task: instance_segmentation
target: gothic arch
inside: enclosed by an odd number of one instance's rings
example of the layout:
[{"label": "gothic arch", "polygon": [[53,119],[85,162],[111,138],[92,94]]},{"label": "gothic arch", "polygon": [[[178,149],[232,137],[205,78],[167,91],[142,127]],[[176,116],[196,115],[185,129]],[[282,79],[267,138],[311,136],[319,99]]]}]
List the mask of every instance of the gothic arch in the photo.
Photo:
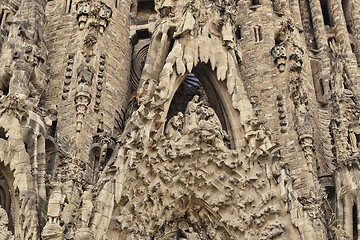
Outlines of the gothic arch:
[{"label": "gothic arch", "polygon": [[[244,130],[242,127],[238,117],[238,112],[233,108],[231,97],[228,92],[227,88],[224,82],[218,80],[216,76],[216,72],[211,70],[211,68],[208,64],[200,63],[193,69],[192,73],[199,79],[201,84],[204,89],[209,101],[210,106],[213,108],[220,119],[223,129],[226,130],[231,137],[231,148],[237,148],[244,145],[244,141],[243,143]],[[177,90],[186,77],[190,73],[186,72],[186,73],[182,75],[178,75],[176,79],[173,87],[171,87],[172,91],[169,93],[169,100],[165,103],[164,110],[164,116],[167,116],[172,100]]]}]

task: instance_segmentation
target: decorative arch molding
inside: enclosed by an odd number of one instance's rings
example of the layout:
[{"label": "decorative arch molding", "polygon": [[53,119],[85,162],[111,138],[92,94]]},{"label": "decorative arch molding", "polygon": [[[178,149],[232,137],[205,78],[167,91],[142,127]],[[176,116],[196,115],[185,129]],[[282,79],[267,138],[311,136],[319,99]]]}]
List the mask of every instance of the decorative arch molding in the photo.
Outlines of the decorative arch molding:
[{"label": "decorative arch molding", "polygon": [[25,147],[25,137],[30,131],[22,124],[25,124],[28,117],[27,113],[11,109],[6,109],[0,117],[0,125],[4,130],[7,139],[1,138],[0,163],[4,165],[3,172],[12,191],[11,193],[13,202],[15,238],[24,239],[39,238],[38,232],[39,228],[38,213],[38,199],[35,187],[36,181],[32,175],[33,171],[30,161],[30,159]]}]

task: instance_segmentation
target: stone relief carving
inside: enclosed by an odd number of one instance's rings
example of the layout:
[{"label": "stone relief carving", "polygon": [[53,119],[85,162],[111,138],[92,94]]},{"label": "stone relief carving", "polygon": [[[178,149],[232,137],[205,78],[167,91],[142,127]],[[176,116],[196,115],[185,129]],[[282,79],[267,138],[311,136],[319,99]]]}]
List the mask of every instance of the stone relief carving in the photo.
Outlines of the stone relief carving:
[{"label": "stone relief carving", "polygon": [[68,55],[68,60],[66,70],[64,83],[63,90],[63,94],[62,96],[63,100],[66,100],[69,96],[70,87],[71,81],[73,74],[73,68],[75,55],[76,54],[72,53]]},{"label": "stone relief carving", "polygon": [[98,112],[99,110],[99,106],[101,102],[101,95],[103,84],[103,78],[105,67],[106,53],[105,55],[104,53],[100,55],[99,70],[98,75],[98,79],[96,87],[96,97],[94,107],[94,111]]},{"label": "stone relief carving", "polygon": [[[0,60],[3,70],[0,78],[2,93],[19,101],[28,101],[27,105],[36,105],[44,89],[45,83],[45,75],[42,69],[41,69],[47,57],[46,49],[41,32],[34,24],[17,16],[14,16],[11,21],[6,22],[9,33],[7,41],[2,45],[2,54]],[[32,98],[34,103],[30,104],[28,97]]]},{"label": "stone relief carving", "polygon": [[9,222],[7,213],[4,209],[0,207],[0,235],[1,239],[8,240],[13,240],[15,239],[12,233],[9,231],[7,226]]},{"label": "stone relief carving", "polygon": [[92,81],[95,73],[95,69],[91,66],[87,64],[82,64],[78,67],[77,72],[77,79],[78,85],[76,89],[75,100],[74,98],[76,111],[77,112],[76,117],[77,120],[76,125],[76,131],[80,133],[86,112],[91,101],[91,91]]},{"label": "stone relief carving", "polygon": [[76,4],[77,17],[80,31],[87,27],[90,31],[98,32],[102,35],[109,23],[110,17],[111,19],[112,12],[111,8],[106,5],[106,4],[102,2],[80,1]]}]

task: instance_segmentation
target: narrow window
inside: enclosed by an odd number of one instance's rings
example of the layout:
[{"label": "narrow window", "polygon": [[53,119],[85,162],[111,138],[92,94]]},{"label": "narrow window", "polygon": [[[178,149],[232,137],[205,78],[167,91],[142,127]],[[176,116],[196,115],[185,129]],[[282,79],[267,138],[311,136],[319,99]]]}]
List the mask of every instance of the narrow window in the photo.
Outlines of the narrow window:
[{"label": "narrow window", "polygon": [[324,87],[322,79],[320,79],[320,84],[321,94],[324,95],[325,94]]},{"label": "narrow window", "polygon": [[352,209],[353,225],[353,239],[358,239],[358,225],[357,210],[357,206],[358,205],[354,204]]},{"label": "narrow window", "polygon": [[261,26],[260,28],[260,26],[256,26],[254,27],[255,41],[258,42],[262,40]]},{"label": "narrow window", "polygon": [[0,18],[1,20],[0,28],[3,28],[5,22],[9,14],[9,11],[5,9],[2,9]]},{"label": "narrow window", "polygon": [[1,18],[1,28],[2,28],[4,20],[3,22],[4,10],[3,8],[1,11],[0,20]]},{"label": "narrow window", "polygon": [[241,30],[240,26],[239,26],[236,31],[235,34],[237,39],[240,40],[242,36],[241,35]]},{"label": "narrow window", "polygon": [[71,10],[72,0],[66,0],[66,6],[65,13],[67,14],[71,12]]},{"label": "narrow window", "polygon": [[5,139],[3,140],[8,140],[8,137],[6,135],[7,133],[3,127],[0,127],[0,138]]},{"label": "narrow window", "polygon": [[328,4],[327,0],[321,0],[322,15],[323,15],[324,24],[330,27],[332,27],[333,26],[331,20],[329,10]]},{"label": "narrow window", "polygon": [[258,0],[251,0],[251,4],[252,6],[256,5],[260,5],[260,1]]}]

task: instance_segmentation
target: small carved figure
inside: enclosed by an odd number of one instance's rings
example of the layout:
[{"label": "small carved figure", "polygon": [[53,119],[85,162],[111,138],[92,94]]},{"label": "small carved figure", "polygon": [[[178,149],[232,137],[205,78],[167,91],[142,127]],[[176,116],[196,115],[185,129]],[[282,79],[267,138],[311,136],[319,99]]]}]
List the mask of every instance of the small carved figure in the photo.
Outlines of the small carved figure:
[{"label": "small carved figure", "polygon": [[65,195],[62,194],[61,186],[60,183],[55,183],[54,186],[52,193],[51,193],[48,205],[48,211],[47,213],[49,220],[50,223],[59,223],[63,205],[65,200]]},{"label": "small carved figure", "polygon": [[78,84],[84,83],[85,84],[88,86],[91,86],[93,77],[95,72],[95,70],[92,66],[85,64],[81,64],[77,69]]},{"label": "small carved figure", "polygon": [[278,68],[280,72],[284,72],[285,70],[286,58],[287,60],[285,44],[278,44],[280,45],[276,45],[271,51],[271,53],[275,59],[276,60],[274,60],[277,65]]},{"label": "small carved figure", "polygon": [[14,237],[10,231],[8,230],[8,226],[7,226],[9,222],[7,213],[4,209],[0,207],[0,239],[9,240],[13,240],[14,238]]},{"label": "small carved figure", "polygon": [[94,50],[94,46],[97,42],[97,36],[94,34],[91,33],[85,36],[84,43],[83,47],[82,52],[86,58],[91,57],[95,55]]},{"label": "small carved figure", "polygon": [[182,133],[181,133],[183,125],[183,121],[184,117],[182,112],[178,112],[177,115],[176,115],[170,119],[167,125],[165,132],[166,136],[170,139],[174,141],[178,141],[181,137]]},{"label": "small carved figure", "polygon": [[108,24],[109,20],[111,17],[112,12],[111,8],[106,5],[103,3],[100,4],[99,15],[99,30],[100,34],[104,34],[103,33]]},{"label": "small carved figure", "polygon": [[197,95],[195,95],[191,101],[188,104],[185,111],[184,130],[184,132],[185,134],[195,127],[198,124],[200,117],[198,114],[198,108],[202,102],[199,102],[199,96]]},{"label": "small carved figure", "polygon": [[80,210],[81,212],[81,216],[82,228],[87,228],[90,220],[91,215],[93,208],[92,198],[92,194],[91,192],[92,186],[89,186],[87,190],[85,191],[84,192],[82,198],[82,205]]},{"label": "small carved figure", "polygon": [[82,31],[85,27],[88,17],[90,10],[90,5],[88,1],[79,1],[76,6],[77,16],[79,24],[80,31],[81,29]]}]

